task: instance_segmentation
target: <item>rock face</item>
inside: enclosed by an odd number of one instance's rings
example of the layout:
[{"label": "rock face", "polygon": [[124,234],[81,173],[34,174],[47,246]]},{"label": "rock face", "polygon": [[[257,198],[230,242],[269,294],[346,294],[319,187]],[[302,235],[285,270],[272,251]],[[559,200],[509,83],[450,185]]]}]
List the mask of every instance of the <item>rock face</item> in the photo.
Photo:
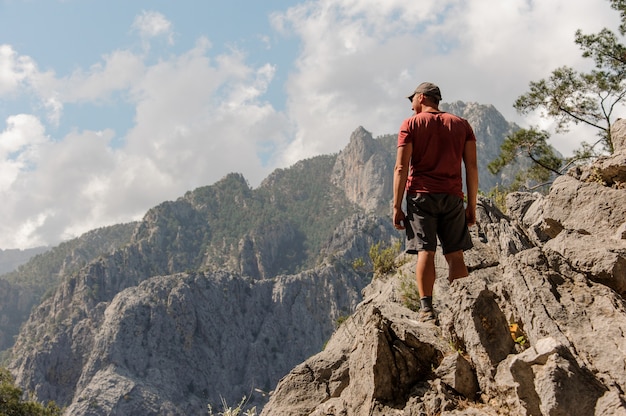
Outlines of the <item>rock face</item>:
[{"label": "rock face", "polygon": [[[53,298],[41,305],[27,323],[14,349],[23,352],[12,364],[18,382],[42,400],[54,399],[67,405],[67,415],[162,415],[203,414],[208,403],[219,403],[222,396],[231,402],[258,389],[269,391],[280,377],[296,363],[320,350],[333,331],[336,320],[351,313],[360,298],[360,291],[367,282],[363,276],[342,264],[323,263],[311,271],[259,280],[223,271],[190,272],[141,279],[141,275],[115,268],[116,264],[128,264],[141,258],[132,247],[125,252],[90,267],[63,285]],[[354,229],[353,224],[372,230],[368,236],[354,236],[340,242],[344,254],[360,252],[354,244],[365,245],[387,237],[387,228],[371,217],[358,216],[347,221],[346,229]],[[265,399],[258,395],[250,403],[262,405]]]},{"label": "rock face", "polygon": [[368,212],[377,212],[381,214],[388,214],[390,206],[388,196],[393,194],[392,181],[393,177],[389,174],[395,163],[395,155],[392,151],[395,146],[395,137],[391,137],[381,140],[376,140],[363,127],[359,127],[352,134],[349,144],[338,156],[333,171],[331,181],[345,192],[347,198]]},{"label": "rock face", "polygon": [[[109,253],[118,247],[127,244],[130,240],[134,227],[133,223],[116,225],[93,230],[79,237],[48,250],[38,249],[24,251],[22,255],[30,254],[33,258],[25,264],[20,265],[17,269],[5,274],[0,277],[0,356],[12,346],[21,326],[27,319],[32,309],[39,304],[46,292],[51,293],[62,277],[82,268],[89,262],[101,255]],[[7,250],[4,254],[11,251]]]},{"label": "rock face", "polygon": [[[407,290],[400,282],[413,274],[414,262],[410,262],[397,275],[374,280],[364,291],[364,298],[352,316],[337,329],[324,350],[302,363],[282,379],[263,410],[262,416],[383,415],[562,415],[575,416],[626,415],[626,304],[624,300],[626,272],[626,191],[620,186],[621,180],[596,180],[600,178],[621,178],[626,171],[626,164],[620,162],[626,149],[618,147],[614,155],[557,179],[546,197],[535,194],[511,194],[507,199],[507,217],[487,200],[480,199],[478,224],[472,231],[475,248],[465,253],[471,276],[448,284],[445,260],[439,255],[434,299],[440,325],[419,323],[416,313],[403,305]],[[615,138],[613,143],[624,143],[624,137]],[[626,132],[620,122],[614,130]]]},{"label": "rock face", "polygon": [[[310,355],[321,349],[320,340],[328,337],[333,329],[328,325],[329,317],[347,313],[358,299],[359,276],[351,272],[339,277],[328,267],[315,272],[260,281],[246,280],[223,273],[186,274],[152,278],[119,293],[105,309],[102,320],[93,335],[90,349],[75,387],[73,398],[65,413],[69,415],[107,414],[131,415],[202,414],[208,402],[219,403],[219,397],[231,397],[234,390],[240,395],[249,394],[252,388],[271,389],[276,379],[286,372],[291,364],[303,355]],[[292,347],[287,349],[282,346],[286,343]],[[297,327],[301,330],[286,330]]]}]

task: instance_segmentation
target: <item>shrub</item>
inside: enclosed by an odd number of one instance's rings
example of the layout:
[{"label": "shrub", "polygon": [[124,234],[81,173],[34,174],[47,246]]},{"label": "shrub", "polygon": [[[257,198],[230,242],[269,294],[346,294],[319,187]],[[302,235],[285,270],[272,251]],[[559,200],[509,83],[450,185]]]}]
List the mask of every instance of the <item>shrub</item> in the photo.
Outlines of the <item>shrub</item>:
[{"label": "shrub", "polygon": [[403,273],[400,278],[400,289],[402,302],[404,306],[413,311],[416,312],[420,309],[420,296],[416,281],[414,276],[407,276]]},{"label": "shrub", "polygon": [[45,406],[39,403],[32,401],[23,401],[22,398],[23,393],[21,389],[15,386],[13,377],[6,368],[0,368],[0,415],[23,416],[61,416],[61,409],[53,402],[49,402]]},{"label": "shrub", "polygon": [[381,249],[381,241],[371,246],[369,251],[369,255],[373,265],[374,277],[377,277],[393,273],[406,262],[402,260],[399,261],[397,258],[401,251],[402,242],[399,240],[387,247]]}]

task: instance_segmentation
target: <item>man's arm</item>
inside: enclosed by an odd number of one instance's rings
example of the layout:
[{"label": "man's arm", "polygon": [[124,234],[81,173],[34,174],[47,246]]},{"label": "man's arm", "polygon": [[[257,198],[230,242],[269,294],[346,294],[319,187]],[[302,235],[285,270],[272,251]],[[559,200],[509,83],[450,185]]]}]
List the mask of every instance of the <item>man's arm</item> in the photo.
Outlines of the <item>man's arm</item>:
[{"label": "man's arm", "polygon": [[405,228],[404,220],[406,216],[402,210],[402,204],[408,175],[410,166],[410,162],[412,154],[412,144],[409,143],[398,148],[396,162],[394,170],[393,185],[394,192],[393,201],[393,222],[395,228],[401,230]]},{"label": "man's arm", "polygon": [[466,175],[467,197],[466,219],[468,226],[474,225],[476,222],[476,211],[478,187],[478,168],[477,164],[476,141],[466,141],[464,149],[463,158],[465,166]]}]

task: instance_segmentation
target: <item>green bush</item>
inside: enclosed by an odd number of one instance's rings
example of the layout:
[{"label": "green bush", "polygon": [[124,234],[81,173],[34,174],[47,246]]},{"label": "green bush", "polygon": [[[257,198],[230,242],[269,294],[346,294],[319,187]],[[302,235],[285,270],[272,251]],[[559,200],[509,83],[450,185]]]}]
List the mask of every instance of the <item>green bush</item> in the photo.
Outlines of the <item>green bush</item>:
[{"label": "green bush", "polygon": [[15,386],[13,377],[6,368],[0,368],[0,416],[61,416],[61,409],[53,402],[49,402],[45,406],[39,403],[31,401],[26,401],[22,400],[23,393],[21,389]]},{"label": "green bush", "polygon": [[416,312],[420,309],[420,296],[416,281],[415,276],[407,276],[403,273],[400,278],[400,290],[402,302],[404,306],[413,311]]},{"label": "green bush", "polygon": [[401,251],[402,242],[399,240],[389,246],[381,248],[381,241],[371,246],[369,251],[369,255],[373,265],[374,277],[379,277],[385,275],[394,273],[397,269],[404,264],[404,261],[397,259]]}]

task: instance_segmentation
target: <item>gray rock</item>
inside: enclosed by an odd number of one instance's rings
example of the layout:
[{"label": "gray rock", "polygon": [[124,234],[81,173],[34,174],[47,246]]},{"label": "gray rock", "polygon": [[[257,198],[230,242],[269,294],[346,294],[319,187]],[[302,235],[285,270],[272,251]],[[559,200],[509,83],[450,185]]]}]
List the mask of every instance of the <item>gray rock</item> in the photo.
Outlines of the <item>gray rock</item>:
[{"label": "gray rock", "polygon": [[[445,260],[438,254],[434,302],[439,315],[440,326],[417,323],[417,313],[401,307],[403,275],[412,274],[413,262],[405,266],[397,276],[373,282],[355,313],[333,336],[325,351],[302,364],[331,379],[336,367],[350,376],[342,381],[342,390],[311,397],[300,393],[290,374],[283,378],[262,412],[263,416],[324,414],[369,415],[445,414],[528,415],[581,415],[624,414],[626,381],[626,304],[623,299],[623,252],[620,240],[614,238],[626,214],[626,191],[565,177],[557,182],[546,197],[516,195],[512,202],[514,218],[508,218],[487,201],[480,199],[478,225],[472,232],[475,248],[466,253],[471,276],[447,284]],[[477,387],[461,387],[457,374],[463,366],[460,356],[467,357],[463,380],[477,380]],[[544,239],[532,238],[532,225],[546,223]],[[430,353],[411,354],[410,339],[419,341]],[[425,357],[429,357],[433,373],[415,371]],[[299,410],[291,413],[285,393],[298,398]],[[340,365],[328,357],[342,357]],[[479,392],[472,401],[471,391]],[[593,212],[593,217],[580,216]]]},{"label": "gray rock", "polygon": [[361,207],[367,212],[375,212],[383,214],[387,214],[391,208],[389,196],[393,191],[391,170],[395,162],[395,154],[389,151],[380,140],[375,140],[370,133],[360,126],[352,133],[349,144],[338,156],[332,171],[331,182],[344,191],[349,200]]},{"label": "gray rock", "polygon": [[568,348],[552,338],[545,338],[537,341],[535,345],[520,354],[511,356],[499,364],[497,369],[496,384],[502,395],[497,399],[501,401],[501,408],[507,408],[511,414],[546,415],[559,414],[573,416],[593,415],[596,404],[607,390],[588,370],[581,368],[572,355]]},{"label": "gray rock", "polygon": [[575,168],[570,170],[569,174],[584,182],[593,182],[608,186],[618,187],[624,188],[626,181],[626,120],[618,119],[611,127],[611,137],[614,149],[612,154],[600,157],[594,161],[589,165]]},{"label": "gray rock", "polygon": [[475,400],[479,388],[475,373],[469,362],[459,353],[446,356],[438,368],[434,371],[434,376],[463,396],[471,400]]},{"label": "gray rock", "polygon": [[626,150],[626,119],[617,119],[611,127],[611,137],[614,149],[614,153],[618,153]]}]

